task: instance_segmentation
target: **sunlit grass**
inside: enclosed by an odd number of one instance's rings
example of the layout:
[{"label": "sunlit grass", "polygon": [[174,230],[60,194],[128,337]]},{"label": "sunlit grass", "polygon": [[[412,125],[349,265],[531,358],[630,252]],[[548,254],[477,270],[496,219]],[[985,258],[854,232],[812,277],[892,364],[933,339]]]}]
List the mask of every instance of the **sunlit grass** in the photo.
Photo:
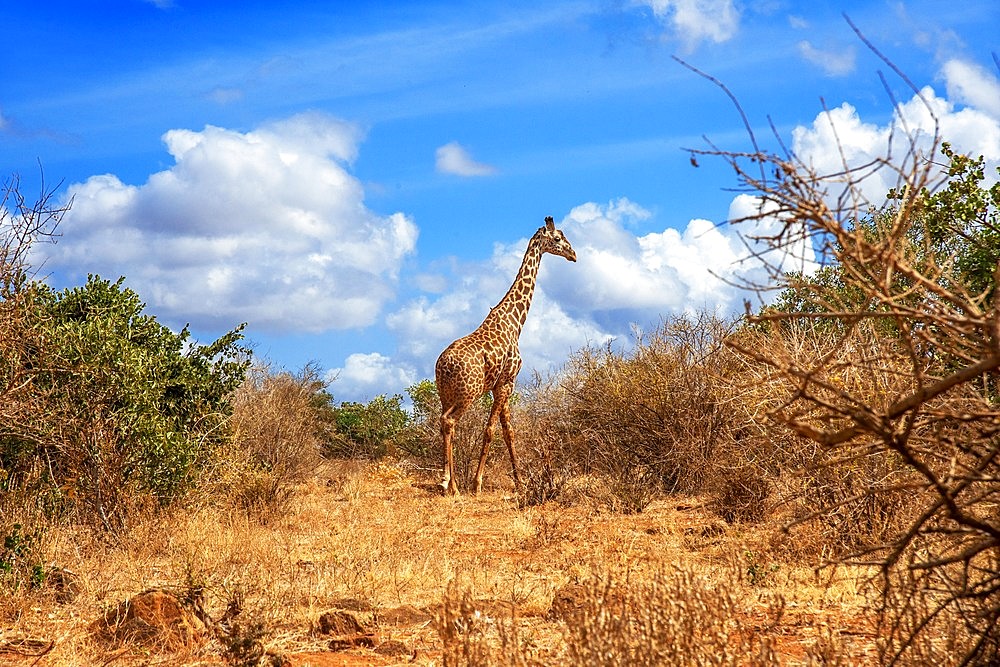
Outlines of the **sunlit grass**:
[{"label": "sunlit grass", "polygon": [[[15,639],[32,638],[55,643],[39,665],[99,664],[111,658],[110,649],[93,640],[90,626],[104,611],[145,590],[158,587],[182,595],[200,588],[209,617],[219,619],[235,599],[242,609],[236,619],[245,626],[260,624],[264,646],[276,654],[328,652],[329,637],[316,634],[319,615],[350,602],[362,610],[355,614],[381,641],[401,642],[419,664],[439,664],[444,651],[469,663],[478,659],[453,646],[439,624],[443,613],[460,614],[461,600],[486,625],[475,637],[483,664],[533,659],[538,664],[569,663],[581,650],[579,628],[552,612],[553,600],[582,585],[581,609],[597,610],[604,595],[624,595],[633,615],[647,603],[665,604],[668,593],[677,611],[693,614],[689,627],[670,630],[691,633],[706,622],[720,632],[752,630],[755,643],[772,636],[779,664],[799,664],[820,640],[804,619],[830,629],[837,651],[871,655],[872,638],[864,635],[867,589],[856,571],[819,576],[809,563],[785,561],[768,546],[780,531],[773,524],[732,530],[711,517],[701,499],[674,495],[653,502],[642,515],[611,513],[602,502],[549,503],[519,510],[516,499],[503,490],[448,499],[425,490],[433,480],[410,465],[391,463],[326,462],[301,484],[281,515],[262,518],[210,504],[146,517],[115,541],[70,527],[49,526],[44,558],[76,574],[80,592],[72,602],[59,604],[48,589],[5,591],[0,606],[5,629],[0,639],[9,648]],[[222,654],[225,647],[210,634],[204,643],[184,653],[156,657],[170,664],[193,664]],[[415,607],[425,614],[410,624],[379,623],[379,612]],[[149,648],[114,653],[117,664],[142,664],[150,659]],[[685,602],[676,586],[697,580],[698,592]],[[592,632],[610,632],[612,626],[588,617]],[[370,649],[354,648],[351,652],[380,657]],[[853,633],[841,644],[840,629]],[[653,623],[643,615],[635,623]]]}]

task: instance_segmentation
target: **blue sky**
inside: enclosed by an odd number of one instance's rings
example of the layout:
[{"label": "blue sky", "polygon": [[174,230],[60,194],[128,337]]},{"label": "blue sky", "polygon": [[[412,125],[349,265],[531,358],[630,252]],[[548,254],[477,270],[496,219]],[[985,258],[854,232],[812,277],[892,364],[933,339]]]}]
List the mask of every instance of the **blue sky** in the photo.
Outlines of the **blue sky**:
[{"label": "blue sky", "polygon": [[[37,259],[54,286],[80,285],[89,273],[126,280],[163,322],[175,328],[188,324],[205,341],[244,321],[257,355],[292,371],[313,360],[335,379],[329,387],[337,400],[366,400],[432,376],[435,357],[451,340],[474,329],[514,279],[527,239],[549,214],[565,230],[581,261],[546,258],[522,343],[526,372],[557,368],[573,350],[612,339],[627,345],[633,331],[685,310],[739,311],[745,295],[723,279],[754,274],[735,230],[721,223],[745,206],[725,165],[705,159],[693,169],[683,148],[704,148],[704,135],[724,149],[748,146],[740,118],[722,91],[674,62],[675,54],[728,84],[761,136],[770,120],[801,157],[820,166],[836,154],[831,123],[852,160],[880,153],[895,114],[914,112],[913,93],[860,42],[843,18],[843,12],[921,88],[925,87],[947,137],[960,149],[1000,163],[1000,84],[993,54],[1000,49],[1000,5],[994,0],[886,2],[815,2],[704,0],[501,2],[196,2],[192,0],[36,2],[12,1],[0,6],[7,44],[0,81],[0,177],[19,176],[24,194],[37,193],[40,167],[62,200],[74,199],[57,245],[41,247]],[[897,113],[876,72],[883,71],[902,110]]]}]

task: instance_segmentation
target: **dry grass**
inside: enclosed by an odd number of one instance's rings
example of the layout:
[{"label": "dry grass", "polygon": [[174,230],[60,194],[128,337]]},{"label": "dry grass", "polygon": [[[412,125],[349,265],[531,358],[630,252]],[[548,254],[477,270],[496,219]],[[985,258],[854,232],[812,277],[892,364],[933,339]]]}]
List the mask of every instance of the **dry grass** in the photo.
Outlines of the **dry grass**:
[{"label": "dry grass", "polygon": [[[263,653],[231,651],[237,637],[299,665],[346,664],[661,664],[673,646],[673,664],[802,664],[841,657],[853,664],[874,663],[876,648],[864,585],[857,571],[841,570],[823,579],[806,563],[787,563],[772,554],[781,531],[766,524],[735,531],[710,516],[702,499],[673,496],[653,502],[641,515],[609,513],[600,503],[545,504],[519,509],[516,500],[501,491],[446,499],[428,490],[435,481],[405,463],[326,463],[318,467],[287,502],[286,511],[264,523],[245,513],[202,507],[146,518],[112,544],[74,527],[47,525],[39,558],[73,574],[74,596],[61,596],[56,586],[0,588],[0,663],[58,666],[88,664],[220,664],[247,664]],[[108,646],[96,640],[90,624],[123,601],[147,589],[162,589],[198,599],[211,621],[227,617],[225,630],[180,651],[145,645]],[[322,613],[347,608],[370,639],[355,643],[318,632]]]}]

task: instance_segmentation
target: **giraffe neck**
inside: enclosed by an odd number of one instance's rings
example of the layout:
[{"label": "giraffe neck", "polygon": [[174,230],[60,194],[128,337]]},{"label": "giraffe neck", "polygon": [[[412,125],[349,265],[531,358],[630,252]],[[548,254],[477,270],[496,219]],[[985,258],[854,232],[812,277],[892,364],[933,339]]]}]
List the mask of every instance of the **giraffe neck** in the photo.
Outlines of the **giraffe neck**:
[{"label": "giraffe neck", "polygon": [[533,295],[542,254],[539,243],[533,238],[529,243],[516,278],[508,291],[501,301],[492,309],[486,321],[493,326],[502,326],[512,330],[518,337],[526,319]]}]

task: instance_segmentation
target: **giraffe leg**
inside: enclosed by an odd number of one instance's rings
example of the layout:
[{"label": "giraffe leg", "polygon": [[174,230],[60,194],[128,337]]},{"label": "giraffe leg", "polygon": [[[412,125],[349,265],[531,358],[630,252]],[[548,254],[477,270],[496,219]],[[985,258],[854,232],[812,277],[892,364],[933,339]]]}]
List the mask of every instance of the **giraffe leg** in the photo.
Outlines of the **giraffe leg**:
[{"label": "giraffe leg", "polygon": [[507,446],[512,467],[512,473],[516,489],[519,492],[523,491],[523,485],[518,468],[518,462],[514,446],[514,436],[509,402],[505,400],[500,415],[500,421],[505,442]]},{"label": "giraffe leg", "polygon": [[475,493],[481,493],[486,461],[498,418],[501,411],[501,401],[499,397],[503,392],[493,391],[494,400],[492,408],[483,433],[483,443],[479,463],[477,467],[475,483]]},{"label": "giraffe leg", "polygon": [[453,438],[457,421],[457,419],[445,414],[440,418],[440,427],[443,443],[443,480],[441,483],[442,488],[445,495],[457,495],[459,491],[457,485],[454,475]]}]

